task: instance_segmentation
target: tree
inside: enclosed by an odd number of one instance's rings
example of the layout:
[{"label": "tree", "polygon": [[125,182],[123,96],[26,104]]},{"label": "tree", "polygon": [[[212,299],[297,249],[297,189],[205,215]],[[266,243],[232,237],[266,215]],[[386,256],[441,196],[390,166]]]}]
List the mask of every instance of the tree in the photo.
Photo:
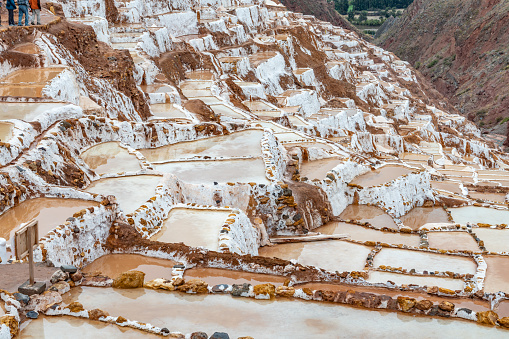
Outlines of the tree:
[{"label": "tree", "polygon": [[348,19],[351,23],[352,22],[355,20],[355,16],[354,12],[355,14],[354,10],[349,10],[348,13]]},{"label": "tree", "polygon": [[366,21],[367,19],[367,12],[368,11],[364,10],[360,13],[359,17],[359,21],[362,22]]},{"label": "tree", "polygon": [[340,0],[336,2],[336,9],[340,14],[345,15],[348,13],[349,4],[348,0]]}]

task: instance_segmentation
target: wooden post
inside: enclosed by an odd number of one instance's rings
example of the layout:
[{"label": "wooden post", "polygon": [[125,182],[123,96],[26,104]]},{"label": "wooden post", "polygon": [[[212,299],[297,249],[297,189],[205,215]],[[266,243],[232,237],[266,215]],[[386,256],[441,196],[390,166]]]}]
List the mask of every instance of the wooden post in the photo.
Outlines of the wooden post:
[{"label": "wooden post", "polygon": [[29,266],[29,273],[30,285],[33,286],[35,282],[34,275],[34,262],[33,257],[32,232],[32,228],[30,227],[29,226],[27,234],[28,238],[28,246]]}]

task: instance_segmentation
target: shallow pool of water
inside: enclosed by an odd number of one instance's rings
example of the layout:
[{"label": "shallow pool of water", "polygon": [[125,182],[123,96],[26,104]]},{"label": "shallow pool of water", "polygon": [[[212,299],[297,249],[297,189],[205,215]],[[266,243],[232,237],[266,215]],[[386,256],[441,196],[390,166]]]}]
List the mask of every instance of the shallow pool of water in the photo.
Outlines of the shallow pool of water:
[{"label": "shallow pool of water", "polygon": [[506,200],[506,194],[502,193],[483,193],[479,192],[469,191],[469,194],[472,199],[478,199],[496,202],[499,202],[504,203]]},{"label": "shallow pool of water", "polygon": [[348,234],[352,240],[361,241],[373,241],[392,244],[402,244],[410,246],[418,247],[420,242],[420,237],[415,234],[406,234],[380,231],[365,227],[343,222],[330,222],[325,225],[315,229],[312,231],[328,234]]},{"label": "shallow pool of water", "polygon": [[132,176],[113,178],[100,179],[92,183],[86,190],[88,192],[104,195],[114,195],[125,214],[132,213],[149,199],[154,196],[156,187],[163,178],[159,176],[145,175],[139,175],[137,176]]},{"label": "shallow pool of water", "polygon": [[181,110],[176,107],[173,104],[169,103],[161,103],[157,104],[153,104],[149,106],[154,116],[154,118],[188,118],[188,116]]},{"label": "shallow pool of water", "polygon": [[5,120],[10,119],[18,119],[26,121],[33,121],[37,116],[46,111],[52,109],[68,105],[65,103],[13,103],[2,102],[0,105],[0,118]]},{"label": "shallow pool of water", "polygon": [[412,170],[406,167],[402,166],[387,165],[375,170],[370,171],[355,178],[349,183],[353,184],[358,185],[362,187],[369,187],[378,186],[386,183],[396,179],[401,176],[408,174],[412,172]]},{"label": "shallow pool of water", "polygon": [[51,338],[86,339],[109,338],[124,338],[128,339],[145,338],[161,338],[159,336],[145,332],[140,330],[123,327],[98,321],[93,321],[86,319],[70,317],[41,317],[36,320],[31,320],[29,324],[20,333],[19,338],[23,339],[40,338],[50,339]]},{"label": "shallow pool of water", "polygon": [[252,182],[263,184],[268,184],[269,182],[265,175],[265,165],[262,159],[257,159],[210,161],[180,161],[154,165],[155,169],[162,172],[171,173],[175,175],[184,182],[196,184],[205,184],[210,185],[216,182],[220,183],[233,182],[247,183]]},{"label": "shallow pool of water", "polygon": [[141,169],[139,162],[135,156],[131,154],[125,149],[119,146],[119,142],[107,142],[92,147],[83,152],[80,156],[90,168],[98,174],[125,172],[135,172]]},{"label": "shallow pool of water", "polygon": [[244,115],[223,104],[211,104],[210,106],[214,112],[215,113],[224,116],[239,119],[248,119]]},{"label": "shallow pool of water", "polygon": [[27,68],[18,70],[13,72],[0,80],[0,83],[9,84],[31,83],[35,83],[40,84],[45,83],[49,81],[55,77],[65,69],[64,67],[47,67],[45,68]]},{"label": "shallow pool of water", "polygon": [[271,246],[267,246],[259,248],[259,255],[267,257],[275,257],[288,260],[294,259],[298,262],[304,265],[310,265],[319,267],[331,271],[357,271],[364,270],[366,259],[371,250],[370,247],[365,246],[338,240],[282,244]]},{"label": "shallow pool of water", "polygon": [[486,275],[484,283],[484,291],[490,293],[494,293],[502,291],[509,294],[509,257],[505,256],[495,256],[485,255],[483,257],[486,262],[487,266]]},{"label": "shallow pool of water", "polygon": [[425,276],[418,276],[375,271],[370,271],[368,281],[372,283],[387,283],[389,280],[398,285],[409,284],[413,284],[421,286],[436,286],[453,290],[462,290],[464,285],[463,280],[459,279],[441,278],[437,277]]},{"label": "shallow pool of water", "polygon": [[6,142],[12,138],[13,134],[13,130],[14,126],[12,123],[6,122],[0,122],[0,141],[2,142]]},{"label": "shallow pool of water", "polygon": [[102,275],[105,275],[113,279],[120,275],[122,273],[127,271],[136,270],[141,271],[145,273],[145,281],[161,278],[170,279],[172,267],[177,263],[171,260],[150,257],[134,254],[109,254],[101,257],[84,267],[82,271],[85,273],[92,273],[101,272]]},{"label": "shallow pool of water", "polygon": [[474,223],[472,224],[482,223],[494,225],[499,224],[509,224],[509,210],[498,210],[490,208],[481,207],[473,206],[465,206],[467,207],[450,208],[452,219],[453,217],[454,222],[464,225],[467,223]]},{"label": "shallow pool of water", "polygon": [[139,150],[149,162],[157,162],[171,160],[191,158],[195,156],[224,157],[229,157],[250,156],[257,157],[261,156],[261,147],[260,143],[264,132],[261,130],[246,130],[226,135],[168,145],[162,147],[150,149],[145,149]]},{"label": "shallow pool of water", "polygon": [[448,216],[445,210],[441,207],[415,207],[409,212],[405,215],[399,218],[403,224],[415,230],[428,223],[450,223]]},{"label": "shallow pool of water", "polygon": [[290,338],[374,338],[401,337],[424,338],[455,336],[462,334],[474,337],[502,336],[506,331],[496,328],[479,326],[474,323],[457,320],[427,318],[387,312],[359,309],[337,304],[295,300],[256,300],[245,298],[233,298],[227,295],[196,295],[140,289],[124,290],[114,290],[110,288],[95,288],[85,287],[73,289],[71,299],[81,302],[86,309],[100,308],[114,315],[118,315],[185,333],[203,331],[210,334],[216,331],[227,332],[232,339],[241,336],[251,336],[257,339]]},{"label": "shallow pool of water", "polygon": [[435,189],[447,191],[452,192],[457,194],[461,194],[462,193],[459,187],[459,184],[457,183],[446,181],[431,181],[431,185],[433,189]]},{"label": "shallow pool of water", "polygon": [[323,159],[311,161],[302,161],[300,168],[300,173],[301,177],[306,177],[311,180],[316,179],[321,180],[325,178],[328,172],[337,166],[343,163],[344,161],[340,159],[336,158],[326,158],[328,159]]},{"label": "shallow pool of water", "polygon": [[218,243],[219,233],[223,226],[231,211],[205,210],[181,208],[173,208],[167,219],[163,222],[163,226],[161,230],[150,238],[151,240],[169,243],[177,243],[182,242],[187,245],[195,247],[204,247],[211,250],[217,251],[218,247]]},{"label": "shallow pool of water", "polygon": [[480,249],[477,243],[469,233],[465,232],[428,232],[428,242],[430,248],[434,248],[446,250],[466,250],[470,251],[479,252]]},{"label": "shallow pool of water", "polygon": [[475,234],[484,242],[484,245],[488,251],[495,252],[509,252],[509,230],[505,229],[495,229],[487,228],[481,227],[483,228],[476,228],[472,229]]},{"label": "shallow pool of water", "polygon": [[339,217],[345,220],[356,220],[360,222],[368,222],[374,227],[379,229],[385,227],[392,229],[396,229],[398,228],[396,224],[392,218],[380,208],[375,206],[367,205],[348,205]]},{"label": "shallow pool of water", "polygon": [[375,256],[374,263],[374,267],[379,267],[380,265],[384,265],[398,268],[399,267],[409,270],[414,269],[418,271],[422,271],[435,272],[433,271],[443,272],[450,271],[456,273],[469,273],[474,274],[477,267],[473,259],[466,257],[423,252],[424,251],[416,251],[400,249],[384,248]]},{"label": "shallow pool of water", "polygon": [[7,240],[14,236],[14,231],[19,228],[20,224],[28,222],[34,218],[38,220],[39,228],[39,237],[42,237],[55,228],[65,222],[67,218],[72,217],[74,213],[86,208],[99,205],[99,203],[92,201],[73,199],[45,198],[37,198],[25,201],[3,213],[0,217],[0,237],[4,238]]}]

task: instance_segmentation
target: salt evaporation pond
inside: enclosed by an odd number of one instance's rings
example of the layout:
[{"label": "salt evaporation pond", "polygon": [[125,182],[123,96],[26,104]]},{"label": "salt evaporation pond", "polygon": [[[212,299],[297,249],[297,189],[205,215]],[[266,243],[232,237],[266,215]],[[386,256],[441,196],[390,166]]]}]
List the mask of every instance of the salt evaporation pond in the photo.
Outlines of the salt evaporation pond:
[{"label": "salt evaporation pond", "polygon": [[12,123],[6,122],[0,122],[0,141],[2,142],[6,142],[13,137],[13,130],[14,126]]},{"label": "salt evaporation pond", "polygon": [[87,192],[99,194],[106,196],[109,195],[114,195],[125,214],[129,214],[133,212],[146,202],[149,199],[154,196],[156,187],[160,182],[162,177],[149,175],[140,175],[136,176],[131,176],[101,179],[94,182],[86,189]]},{"label": "salt evaporation pond", "polygon": [[22,330],[19,336],[20,339],[44,338],[51,339],[55,338],[82,339],[113,338],[123,338],[127,339],[146,338],[160,338],[160,336],[135,329],[127,327],[123,327],[98,321],[94,321],[86,319],[71,317],[40,317],[35,320],[30,320],[29,324]]},{"label": "salt evaporation pond", "polygon": [[267,257],[276,257],[282,259],[290,260],[294,259],[301,264],[315,266],[331,271],[357,271],[364,270],[366,259],[371,250],[370,247],[338,240],[324,241],[281,244],[273,246],[267,246],[259,248],[259,255]]},{"label": "salt evaporation pond", "polygon": [[149,162],[161,162],[169,160],[184,159],[191,158],[196,156],[221,157],[233,157],[248,156],[257,157],[261,156],[261,147],[260,143],[264,132],[261,130],[247,130],[226,135],[173,144],[151,149],[142,149],[141,152]]},{"label": "salt evaporation pond", "polygon": [[324,159],[310,161],[303,161],[300,166],[300,173],[301,177],[306,177],[311,180],[316,179],[321,180],[325,178],[328,172],[337,166],[343,163],[343,160],[335,158],[328,158]]},{"label": "salt evaporation pond", "polygon": [[392,217],[385,212],[380,208],[375,206],[369,205],[348,205],[339,217],[344,220],[355,220],[359,222],[369,222],[373,227],[378,228],[386,227],[392,229],[398,229],[398,228]]},{"label": "salt evaporation pond", "polygon": [[499,210],[491,208],[480,207],[474,206],[465,206],[467,207],[451,208],[449,210],[454,221],[455,222],[464,225],[468,223],[472,223],[474,224],[481,223],[494,225],[499,224],[509,224],[509,210]]},{"label": "salt evaporation pond", "polygon": [[158,104],[154,104],[150,105],[150,108],[154,116],[153,118],[183,118],[187,119],[188,118],[186,114],[181,110],[175,107],[173,104],[169,103],[162,103]]},{"label": "salt evaporation pond", "polygon": [[378,267],[382,265],[394,267],[401,267],[409,270],[414,269],[417,271],[425,271],[432,272],[436,271],[440,272],[469,273],[474,274],[477,267],[473,260],[467,257],[448,255],[444,255],[419,251],[388,248],[384,248],[375,256],[374,263],[374,267]]},{"label": "salt evaporation pond", "polygon": [[44,112],[52,109],[62,107],[68,105],[67,103],[49,103],[39,102],[35,103],[18,102],[14,103],[2,102],[0,105],[0,119],[4,120],[13,119],[18,119],[26,121],[33,121],[38,116]]},{"label": "salt evaporation pond", "polygon": [[204,281],[209,285],[212,286],[220,284],[231,284],[229,285],[248,283],[254,285],[268,283],[278,286],[283,284],[287,279],[286,277],[255,273],[245,272],[214,268],[193,268],[191,269],[187,269],[184,274],[184,279],[188,280],[191,279],[200,279]]},{"label": "salt evaporation pond", "polygon": [[462,290],[464,285],[463,280],[459,279],[442,278],[438,277],[424,276],[419,276],[399,274],[387,272],[371,271],[369,273],[369,277],[367,281],[373,283],[382,283],[386,284],[389,280],[390,281],[398,285],[405,285],[413,284],[421,286],[436,286],[452,290]]},{"label": "salt evaporation pond", "polygon": [[445,210],[441,207],[415,207],[409,212],[400,218],[401,222],[406,226],[412,228],[410,229],[416,230],[428,223],[450,223],[448,216]]},{"label": "salt evaporation pond", "polygon": [[361,241],[372,241],[393,244],[401,244],[416,247],[418,247],[420,243],[420,237],[414,234],[410,234],[387,232],[380,231],[373,229],[353,224],[342,222],[330,222],[325,225],[314,229],[313,231],[325,234],[348,234],[352,240]]},{"label": "salt evaporation pond", "polygon": [[107,142],[92,147],[83,152],[80,156],[88,166],[98,174],[125,172],[135,172],[141,169],[139,162],[135,156],[131,154],[125,149],[119,146],[119,142]]},{"label": "salt evaporation pond", "polygon": [[433,189],[448,191],[453,193],[460,194],[462,193],[459,187],[459,183],[457,183],[449,181],[431,181],[431,185]]},{"label": "salt evaporation pond", "polygon": [[151,240],[170,243],[175,243],[182,242],[187,245],[195,247],[204,247],[208,249],[217,251],[218,245],[219,234],[225,221],[231,213],[231,211],[217,210],[208,210],[181,208],[173,208],[168,217],[163,223],[162,229],[157,233],[151,237]]},{"label": "salt evaporation pond", "polygon": [[97,259],[82,269],[83,273],[90,273],[101,272],[101,274],[114,279],[122,273],[133,270],[141,271],[145,273],[145,280],[151,280],[159,278],[163,278],[170,279],[172,268],[176,263],[172,260],[150,257],[134,254],[108,254]]},{"label": "salt evaporation pond", "polygon": [[409,168],[402,166],[388,165],[368,172],[358,176],[351,181],[350,184],[354,184],[363,187],[369,187],[378,186],[394,180],[404,175],[411,173],[413,170]]},{"label": "salt evaporation pond", "polygon": [[452,250],[461,251],[459,250],[468,251],[479,252],[480,249],[477,243],[469,233],[465,232],[427,232],[428,238],[429,247],[432,248],[447,250]]},{"label": "salt evaporation pond", "polygon": [[[484,242],[484,245],[488,251],[493,252],[509,252],[509,230],[503,229],[495,229],[487,228],[481,227],[483,228],[475,228],[471,230]],[[505,221],[509,223],[509,220]]]},{"label": "salt evaporation pond", "polygon": [[505,256],[485,255],[483,258],[487,265],[486,276],[484,282],[484,291],[488,293],[495,293],[501,291],[509,294],[509,257]]},{"label": "salt evaporation pond", "polygon": [[65,222],[67,218],[72,217],[74,213],[89,207],[98,206],[99,202],[85,200],[52,198],[37,198],[28,200],[8,210],[0,216],[0,237],[7,239],[7,240],[14,236],[14,232],[22,223],[26,223],[35,218],[38,222],[39,226],[39,236],[42,237],[55,228]]},{"label": "salt evaporation pond", "polygon": [[471,192],[470,190],[469,195],[472,199],[478,199],[496,202],[504,203],[506,200],[506,194],[502,193],[484,193],[472,191]]},{"label": "salt evaporation pond", "polygon": [[230,337],[251,336],[257,339],[290,338],[374,338],[405,337],[412,338],[455,337],[462,333],[474,337],[491,337],[505,335],[505,331],[498,328],[478,326],[474,323],[458,320],[427,318],[407,315],[399,313],[360,309],[337,304],[295,300],[257,300],[245,298],[234,298],[228,295],[198,295],[142,289],[120,290],[108,288],[83,287],[72,289],[65,299],[82,303],[86,309],[99,308],[115,316],[119,316],[186,333],[201,331],[211,334],[217,331],[228,333]]},{"label": "salt evaporation pond", "polygon": [[260,184],[270,184],[265,175],[265,164],[261,158],[254,159],[230,160],[192,161],[186,161],[170,162],[162,164],[154,164],[155,169],[161,172],[172,173],[184,182],[195,184],[206,184],[210,185],[215,182],[219,183],[236,182],[245,183],[254,182]]}]

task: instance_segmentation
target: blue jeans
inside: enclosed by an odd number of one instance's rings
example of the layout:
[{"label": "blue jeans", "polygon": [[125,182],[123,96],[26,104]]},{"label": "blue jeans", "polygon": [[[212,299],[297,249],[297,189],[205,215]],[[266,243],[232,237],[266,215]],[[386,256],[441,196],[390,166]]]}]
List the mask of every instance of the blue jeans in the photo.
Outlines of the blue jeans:
[{"label": "blue jeans", "polygon": [[27,5],[19,5],[18,26],[22,26],[22,22],[23,14],[25,15],[25,26],[28,26],[29,24],[29,15]]}]

